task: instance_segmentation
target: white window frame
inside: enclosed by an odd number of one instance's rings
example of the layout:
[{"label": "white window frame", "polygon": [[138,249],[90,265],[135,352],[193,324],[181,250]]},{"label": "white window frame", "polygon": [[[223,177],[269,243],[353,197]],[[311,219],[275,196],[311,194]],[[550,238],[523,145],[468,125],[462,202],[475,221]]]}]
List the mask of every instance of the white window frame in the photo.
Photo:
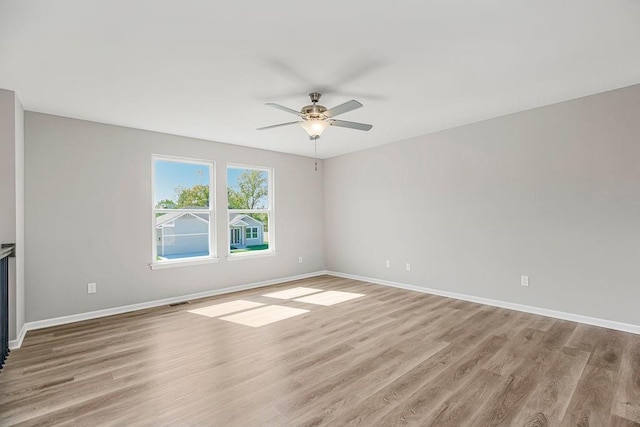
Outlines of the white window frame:
[{"label": "white window frame", "polygon": [[[153,154],[151,161],[151,219],[152,241],[152,261],[149,265],[152,270],[175,267],[179,267],[202,264],[217,262],[217,245],[215,221],[216,196],[215,185],[215,178],[216,168],[215,161],[211,160],[180,157],[167,155]],[[156,177],[155,164],[157,160],[194,164],[209,168],[209,205],[208,209],[156,209],[155,204],[155,181]],[[209,215],[209,255],[205,256],[165,260],[158,260],[157,248],[156,225],[156,213],[169,213],[172,212],[180,212],[196,214],[203,214],[205,213]]]},{"label": "white window frame", "polygon": [[[227,253],[227,260],[232,261],[251,258],[256,258],[276,255],[275,210],[275,199],[274,195],[275,183],[275,170],[271,167],[251,165],[235,163],[227,163],[227,167],[225,172],[225,181],[228,177],[228,169],[232,168],[237,169],[246,169],[267,172],[267,181],[268,198],[267,196],[268,209],[229,209],[227,199],[227,225],[226,229],[227,237],[226,241]],[[267,233],[263,231],[263,239],[266,234],[269,248],[265,250],[231,253],[230,244],[230,215],[236,213],[242,214],[261,213],[268,213]],[[225,194],[228,194],[228,189],[229,183],[226,182]]]},{"label": "white window frame", "polygon": [[[245,228],[245,239],[257,239],[258,237],[258,227],[251,226]],[[247,238],[247,231],[249,232],[249,236]],[[255,234],[255,237],[253,237],[254,235]]]}]

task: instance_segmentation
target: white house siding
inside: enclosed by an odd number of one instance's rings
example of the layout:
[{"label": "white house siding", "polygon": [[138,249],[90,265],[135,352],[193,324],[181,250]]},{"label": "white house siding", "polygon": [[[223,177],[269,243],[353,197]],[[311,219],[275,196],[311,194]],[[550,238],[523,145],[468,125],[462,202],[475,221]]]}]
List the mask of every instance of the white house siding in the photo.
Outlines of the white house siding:
[{"label": "white house siding", "polygon": [[[175,227],[164,227],[164,249],[160,238],[157,247],[157,254],[160,256],[170,256],[180,254],[200,253],[209,251],[208,242],[209,242],[208,233],[208,229],[209,225],[200,219],[187,215],[177,218],[173,223]],[[162,230],[158,230],[158,236],[162,237]]]},{"label": "white house siding", "polygon": [[247,216],[243,220],[251,227],[258,227],[257,238],[252,239],[246,238],[245,240],[247,246],[256,245],[260,245],[264,243],[263,236],[263,224],[259,221]]},{"label": "white house siding", "polygon": [[[243,214],[232,214],[231,218],[231,228],[240,228],[242,237],[244,242],[243,244],[235,244],[232,246],[239,247],[249,246],[256,245],[261,245],[264,243],[264,239],[263,224],[259,221],[247,215]],[[246,238],[246,227],[243,225],[236,225],[240,223],[235,222],[236,218],[240,218],[242,222],[248,224],[248,227],[257,227],[258,231],[257,238]]]}]

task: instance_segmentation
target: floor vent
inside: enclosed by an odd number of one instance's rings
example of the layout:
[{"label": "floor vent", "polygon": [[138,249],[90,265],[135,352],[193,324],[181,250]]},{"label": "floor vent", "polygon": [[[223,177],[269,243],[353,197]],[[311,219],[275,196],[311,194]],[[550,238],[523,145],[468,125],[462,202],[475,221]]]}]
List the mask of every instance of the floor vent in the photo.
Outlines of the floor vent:
[{"label": "floor vent", "polygon": [[171,307],[174,307],[182,305],[186,305],[190,304],[189,301],[182,301],[184,302],[179,302],[170,304],[167,306]]}]

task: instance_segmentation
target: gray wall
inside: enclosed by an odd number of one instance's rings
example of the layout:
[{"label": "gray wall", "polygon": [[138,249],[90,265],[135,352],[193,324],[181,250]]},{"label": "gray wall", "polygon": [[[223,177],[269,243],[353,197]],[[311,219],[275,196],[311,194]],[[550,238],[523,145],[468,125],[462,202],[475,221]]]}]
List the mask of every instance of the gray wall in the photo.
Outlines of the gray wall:
[{"label": "gray wall", "polygon": [[[342,272],[640,325],[640,283],[635,274],[640,258],[640,85],[469,125],[320,162],[320,172],[314,172],[313,159],[28,112],[26,116],[26,198],[27,322],[159,299],[327,269]],[[151,154],[164,154],[216,160],[220,263],[151,271]],[[277,256],[229,262],[223,257],[227,250],[225,168],[227,162],[275,167]],[[86,294],[86,283],[98,282],[98,293]],[[519,286],[520,275],[530,275],[530,287]],[[404,263],[412,262],[412,271],[406,272]],[[297,264],[297,256],[304,256],[304,264]]]},{"label": "gray wall", "polygon": [[2,209],[0,209],[0,242],[6,243],[15,241],[16,233],[16,182],[15,177],[16,173],[15,156],[16,151],[15,142],[15,124],[16,120],[15,109],[15,96],[14,92],[0,89],[0,198]]},{"label": "gray wall", "polygon": [[[26,112],[25,122],[26,142],[26,173],[27,321],[34,321],[217,289],[322,270],[325,265],[323,247],[323,181],[322,168],[316,173],[313,159],[273,152],[89,122],[30,112]],[[218,245],[219,263],[150,271],[148,264],[152,261],[151,166],[152,153],[216,160]],[[276,256],[228,262],[225,257],[228,246],[226,209],[226,162],[275,167]],[[87,294],[88,282],[97,282],[97,294]],[[304,256],[304,264],[298,264],[298,256]]]},{"label": "gray wall", "polygon": [[[330,270],[539,307],[640,325],[640,144],[640,85],[502,117],[331,159],[325,161],[325,245],[327,266]],[[520,275],[530,275],[530,287],[520,287]],[[412,271],[405,271],[405,262],[412,262]],[[390,270],[384,267],[387,259],[392,261]]]},{"label": "gray wall", "polygon": [[16,257],[10,259],[9,286],[9,334],[11,340],[16,339],[25,322],[25,312],[24,289],[25,278],[24,261],[24,138],[23,111],[19,101],[14,92],[0,89],[0,243],[16,243]]}]

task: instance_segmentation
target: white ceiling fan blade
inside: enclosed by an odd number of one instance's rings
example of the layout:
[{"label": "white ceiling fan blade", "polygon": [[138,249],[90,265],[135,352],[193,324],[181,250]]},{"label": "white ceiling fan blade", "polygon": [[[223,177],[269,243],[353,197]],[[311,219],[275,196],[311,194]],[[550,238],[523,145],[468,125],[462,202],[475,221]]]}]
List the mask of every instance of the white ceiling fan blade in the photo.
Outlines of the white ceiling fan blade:
[{"label": "white ceiling fan blade", "polygon": [[369,131],[373,126],[369,124],[366,124],[354,122],[338,120],[330,120],[330,124],[333,126],[343,127],[353,129],[365,131]]},{"label": "white ceiling fan blade", "polygon": [[273,125],[268,126],[259,128],[256,129],[258,130],[264,130],[274,128],[291,125],[293,124],[302,123],[302,121],[292,121],[294,122],[290,122]]},{"label": "white ceiling fan blade", "polygon": [[287,112],[294,114],[298,116],[302,116],[300,112],[281,105],[273,103],[267,103],[265,104],[270,106],[281,110]]},{"label": "white ceiling fan blade", "polygon": [[351,100],[330,109],[324,112],[325,116],[330,118],[362,107],[363,105],[359,102],[355,100]]}]

